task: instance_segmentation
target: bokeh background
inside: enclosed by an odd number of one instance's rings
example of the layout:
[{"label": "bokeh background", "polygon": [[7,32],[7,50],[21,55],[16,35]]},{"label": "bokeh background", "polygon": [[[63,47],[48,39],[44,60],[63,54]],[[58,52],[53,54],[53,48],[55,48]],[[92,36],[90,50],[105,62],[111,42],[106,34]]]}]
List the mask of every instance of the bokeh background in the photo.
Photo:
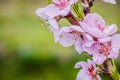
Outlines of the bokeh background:
[{"label": "bokeh background", "polygon": [[[79,55],[74,49],[73,47],[65,48],[58,44],[55,44],[54,41],[52,33],[47,29],[47,25],[45,24],[43,20],[36,16],[35,12],[37,8],[41,7],[45,7],[47,5],[45,1],[46,0],[0,0],[0,80],[75,80],[77,73],[80,69],[74,69],[74,67],[75,63],[82,60],[87,60],[88,56],[84,54]],[[120,0],[117,0],[117,4],[116,5],[112,5],[105,3],[102,2],[102,0],[96,0],[93,7],[92,8],[92,12],[96,12],[103,16],[103,17],[106,21],[107,24],[111,24],[113,23],[117,24],[118,28],[118,34],[120,31]],[[119,71],[120,73],[120,58],[119,58],[115,60],[115,61]],[[60,21],[61,25],[66,25],[70,24],[65,20],[61,20],[63,21]],[[108,80],[107,77],[106,80]]]}]

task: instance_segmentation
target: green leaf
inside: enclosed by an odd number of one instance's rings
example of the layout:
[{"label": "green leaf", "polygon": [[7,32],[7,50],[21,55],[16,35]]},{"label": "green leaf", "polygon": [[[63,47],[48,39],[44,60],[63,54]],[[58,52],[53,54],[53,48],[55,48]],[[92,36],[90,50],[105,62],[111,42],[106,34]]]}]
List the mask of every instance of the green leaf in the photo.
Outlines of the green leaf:
[{"label": "green leaf", "polygon": [[116,80],[120,80],[120,75],[115,64],[114,60],[112,58],[112,64],[114,69],[111,74],[112,77]]},{"label": "green leaf", "polygon": [[74,3],[73,9],[78,18],[84,18],[84,13],[82,8],[80,4],[81,3],[76,3],[75,5]]}]

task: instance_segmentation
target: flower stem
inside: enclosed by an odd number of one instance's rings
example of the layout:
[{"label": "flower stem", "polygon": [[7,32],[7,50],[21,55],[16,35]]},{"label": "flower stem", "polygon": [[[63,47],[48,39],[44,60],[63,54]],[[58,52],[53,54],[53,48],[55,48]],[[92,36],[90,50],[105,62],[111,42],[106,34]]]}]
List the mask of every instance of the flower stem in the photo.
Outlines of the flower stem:
[{"label": "flower stem", "polygon": [[77,20],[72,14],[71,12],[66,16],[65,17],[72,25],[76,25],[80,26],[79,22]]},{"label": "flower stem", "polygon": [[104,74],[108,76],[110,80],[120,80],[120,76],[117,69],[115,63],[113,62],[115,61],[111,59],[107,59],[103,64],[104,69],[102,70],[104,70]]},{"label": "flower stem", "polygon": [[115,76],[115,80],[120,80],[120,75],[115,64],[114,60],[112,58],[111,62],[114,68],[114,70],[111,74],[114,78]]}]

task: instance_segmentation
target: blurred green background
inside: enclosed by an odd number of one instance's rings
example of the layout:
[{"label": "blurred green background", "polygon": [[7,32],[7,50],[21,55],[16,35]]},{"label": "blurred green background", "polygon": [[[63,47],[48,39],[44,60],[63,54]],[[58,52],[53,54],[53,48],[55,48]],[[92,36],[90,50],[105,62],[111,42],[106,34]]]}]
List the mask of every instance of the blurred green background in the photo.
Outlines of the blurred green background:
[{"label": "blurred green background", "polygon": [[[77,73],[80,69],[74,69],[74,67],[75,63],[82,60],[87,60],[88,56],[84,54],[79,55],[74,49],[73,47],[65,48],[58,44],[55,44],[54,41],[53,36],[47,28],[47,25],[40,18],[36,16],[35,12],[37,8],[46,6],[47,5],[45,1],[46,0],[0,0],[0,80],[75,80]],[[120,32],[120,0],[117,0],[117,4],[116,5],[112,5],[105,3],[104,3],[100,0],[96,0],[93,7],[92,8],[92,12],[96,12],[103,16],[103,17],[106,21],[106,23],[110,24],[114,23],[117,24],[118,28],[118,32]],[[115,60],[115,61],[119,71],[120,73],[120,58],[119,58]],[[63,25],[68,25],[66,20],[63,20],[59,22]]]}]

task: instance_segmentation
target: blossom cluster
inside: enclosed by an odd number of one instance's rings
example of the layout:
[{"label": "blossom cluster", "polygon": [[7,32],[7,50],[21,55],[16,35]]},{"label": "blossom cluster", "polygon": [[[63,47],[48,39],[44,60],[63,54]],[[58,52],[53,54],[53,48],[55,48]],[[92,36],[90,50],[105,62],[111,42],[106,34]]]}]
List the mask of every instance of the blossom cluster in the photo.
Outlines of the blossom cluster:
[{"label": "blossom cluster", "polygon": [[[71,13],[71,8],[74,6],[72,5],[78,2],[78,0],[52,0],[52,3],[47,6],[44,8],[39,8],[36,10],[36,14],[45,20],[50,24],[50,30],[53,32],[54,36],[55,42],[60,44],[65,47],[67,47],[74,46],[76,51],[80,54],[84,52],[85,52],[92,57],[92,60],[89,60],[88,58],[87,62],[81,61],[83,62],[78,62],[75,66],[75,68],[82,68],[78,74],[76,80],[101,80],[100,76],[98,75],[99,73],[99,68],[96,67],[96,65],[101,65],[108,59],[114,59],[118,57],[120,46],[120,34],[116,34],[117,30],[117,28],[116,24],[112,24],[110,25],[106,24],[104,20],[99,14],[95,13],[88,13],[81,21],[80,20],[78,25],[75,25],[73,24],[69,26],[65,26],[61,28],[58,22],[59,20],[59,18],[64,18]],[[114,0],[104,0],[102,1],[110,3],[112,4],[116,4],[116,1]],[[82,76],[85,75],[86,75],[86,77]]]}]

